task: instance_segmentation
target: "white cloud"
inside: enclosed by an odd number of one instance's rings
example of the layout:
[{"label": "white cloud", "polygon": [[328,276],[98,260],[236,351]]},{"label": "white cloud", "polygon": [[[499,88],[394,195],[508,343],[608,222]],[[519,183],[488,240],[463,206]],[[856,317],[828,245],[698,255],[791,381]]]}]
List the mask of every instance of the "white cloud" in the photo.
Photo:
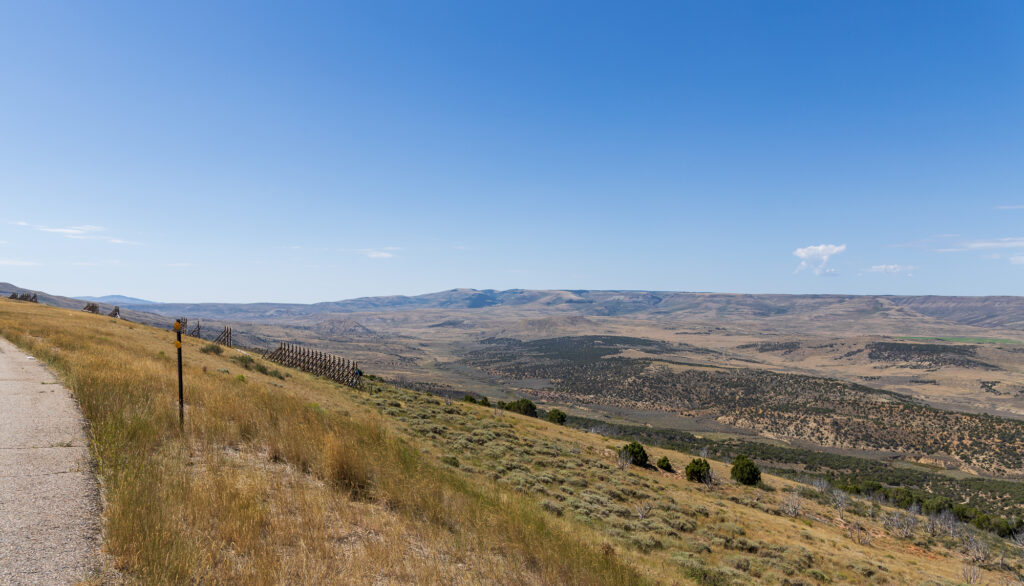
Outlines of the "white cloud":
[{"label": "white cloud", "polygon": [[51,227],[39,225],[31,225],[25,222],[16,222],[16,225],[30,227],[38,231],[62,235],[68,238],[77,239],[88,239],[105,241],[112,244],[139,244],[104,234],[107,229],[101,226],[89,225],[81,225],[65,227]]},{"label": "white cloud", "polygon": [[120,260],[114,259],[99,261],[84,261],[71,263],[75,266],[84,267],[90,267],[107,266],[118,265],[120,262]]},{"label": "white cloud", "polygon": [[88,234],[97,232],[101,232],[106,229],[100,226],[84,225],[82,226],[75,226],[63,228],[51,228],[43,226],[36,226],[35,228],[40,231],[54,233],[62,234],[69,237],[84,237]]},{"label": "white cloud", "polygon": [[987,249],[1010,248],[1024,248],[1024,237],[1011,237],[1007,238],[1003,238],[968,242],[964,244],[964,250],[978,250]]},{"label": "white cloud", "polygon": [[1013,264],[1019,264],[1024,265],[1024,255],[1016,255],[1011,257],[1010,258],[1010,262]]},{"label": "white cloud", "polygon": [[909,277],[913,276],[912,272],[915,268],[913,266],[894,264],[888,264],[884,265],[874,265],[863,272],[893,274],[905,274]]},{"label": "white cloud", "polygon": [[34,266],[38,266],[39,263],[14,259],[0,259],[0,266],[17,266],[21,267]]},{"label": "white cloud", "polygon": [[394,257],[394,251],[402,250],[402,247],[389,246],[380,248],[348,249],[343,251],[362,255],[374,259],[385,259]]},{"label": "white cloud", "polygon": [[800,258],[801,262],[795,272],[799,272],[806,269],[811,270],[815,275],[830,274],[834,274],[835,270],[827,267],[827,263],[831,257],[846,250],[846,245],[819,244],[796,249],[793,253],[796,257]]}]

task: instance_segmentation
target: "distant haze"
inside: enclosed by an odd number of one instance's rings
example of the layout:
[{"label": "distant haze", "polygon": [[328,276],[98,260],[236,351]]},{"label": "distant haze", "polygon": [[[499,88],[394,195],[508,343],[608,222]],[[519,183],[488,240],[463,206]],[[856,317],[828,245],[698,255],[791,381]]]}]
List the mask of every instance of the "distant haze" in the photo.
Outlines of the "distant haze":
[{"label": "distant haze", "polygon": [[119,305],[148,305],[155,304],[155,302],[142,299],[120,295],[108,295],[97,297],[87,296],[76,296],[73,298],[89,301]]}]

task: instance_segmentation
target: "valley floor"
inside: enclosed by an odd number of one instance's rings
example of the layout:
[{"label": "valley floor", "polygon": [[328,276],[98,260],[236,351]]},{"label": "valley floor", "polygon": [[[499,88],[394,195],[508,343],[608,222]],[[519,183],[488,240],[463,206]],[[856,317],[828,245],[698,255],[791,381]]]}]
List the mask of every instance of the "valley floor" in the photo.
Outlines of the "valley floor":
[{"label": "valley floor", "polygon": [[765,474],[760,487],[741,486],[729,479],[728,463],[711,462],[718,481],[710,486],[687,481],[679,472],[693,456],[676,451],[648,448],[652,460],[669,457],[677,472],[617,465],[615,455],[622,442],[517,414],[456,402],[372,380],[355,390],[291,369],[255,369],[245,352],[187,339],[185,345],[186,425],[178,428],[173,336],[170,332],[97,315],[0,300],[0,334],[51,367],[74,393],[89,424],[91,450],[104,491],[104,550],[127,581],[162,584],[189,582],[272,584],[276,583],[725,584],[808,584],[825,583],[956,584],[975,572],[990,583],[1010,578],[1022,563],[1007,542],[962,526],[929,527],[924,517],[854,496],[837,501],[832,492]]}]

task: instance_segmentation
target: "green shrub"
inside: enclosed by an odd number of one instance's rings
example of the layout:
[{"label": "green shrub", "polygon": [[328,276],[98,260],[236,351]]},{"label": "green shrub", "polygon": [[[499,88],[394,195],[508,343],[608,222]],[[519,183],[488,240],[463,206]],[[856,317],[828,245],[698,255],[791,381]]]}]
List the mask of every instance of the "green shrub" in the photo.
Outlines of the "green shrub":
[{"label": "green shrub", "polygon": [[485,395],[484,397],[483,397],[479,400],[479,404],[486,407],[486,406],[490,406],[491,404],[489,400]]},{"label": "green shrub", "polygon": [[684,575],[704,586],[730,586],[734,584],[749,582],[749,578],[744,574],[731,568],[725,567],[719,568],[708,566],[701,558],[689,558],[676,555],[675,559],[682,567]]},{"label": "green shrub", "polygon": [[537,408],[535,404],[528,399],[523,398],[509,403],[504,404],[503,409],[532,417],[537,417]]},{"label": "green shrub", "polygon": [[473,404],[477,404],[478,402],[476,398],[472,395],[468,394],[464,396],[462,400],[465,402]]},{"label": "green shrub", "polygon": [[[259,373],[277,378],[283,380],[285,379],[285,375],[279,369],[269,369],[266,365],[255,360],[248,355],[232,356],[231,360],[248,370],[254,370]],[[212,345],[218,348],[217,354],[220,354],[222,351],[220,346]]]},{"label": "green shrub", "polygon": [[545,510],[556,515],[560,516],[564,513],[564,507],[555,501],[550,500],[546,500],[541,503],[541,507]]},{"label": "green shrub", "polygon": [[642,444],[632,441],[620,450],[628,455],[632,464],[641,467],[647,466],[648,462],[648,456]]},{"label": "green shrub", "polygon": [[551,409],[547,414],[547,420],[550,422],[561,425],[565,423],[567,419],[567,415],[562,411],[558,409]]},{"label": "green shrub", "polygon": [[255,363],[255,360],[251,357],[247,355],[231,356],[231,360],[236,363],[243,367],[247,370],[252,370]]},{"label": "green shrub", "polygon": [[731,472],[731,477],[740,484],[749,485],[756,485],[760,480],[760,471],[756,464],[746,456],[741,454],[737,456],[733,462],[733,466]]},{"label": "green shrub", "polygon": [[662,456],[656,463],[657,467],[668,472],[672,472],[673,470],[672,464],[667,456]]},{"label": "green shrub", "polygon": [[631,542],[637,549],[645,553],[653,550],[663,548],[663,542],[654,534],[647,532],[637,533],[632,535]]},{"label": "green shrub", "polygon": [[687,480],[695,482],[706,482],[710,479],[711,471],[710,465],[707,460],[700,458],[695,458],[685,467],[685,473]]},{"label": "green shrub", "polygon": [[220,345],[211,343],[207,344],[200,348],[200,352],[207,354],[213,354],[220,355],[223,353],[223,349]]},{"label": "green shrub", "polygon": [[442,462],[448,465],[456,468],[460,467],[459,460],[454,456],[450,455],[446,455],[441,458]]}]

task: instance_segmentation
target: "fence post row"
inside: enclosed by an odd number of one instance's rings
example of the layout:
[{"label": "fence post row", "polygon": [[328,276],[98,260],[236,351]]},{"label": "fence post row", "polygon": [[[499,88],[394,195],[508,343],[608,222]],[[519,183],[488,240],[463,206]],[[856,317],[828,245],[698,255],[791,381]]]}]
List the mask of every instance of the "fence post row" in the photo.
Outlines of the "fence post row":
[{"label": "fence post row", "polygon": [[232,347],[232,329],[226,325],[220,335],[214,340],[214,343],[222,345],[229,347]]},{"label": "fence post row", "polygon": [[335,355],[282,342],[275,350],[263,352],[263,358],[269,361],[308,372],[317,376],[321,376],[348,386],[355,386],[358,382],[360,374],[356,363]]},{"label": "fence post row", "polygon": [[[188,329],[188,320],[185,318],[180,318],[179,320],[183,334],[192,337],[202,339],[202,327],[201,323],[198,319],[193,328]],[[221,332],[216,338],[212,340],[213,343],[229,347],[233,347],[233,333],[231,327],[225,326]],[[119,308],[115,307],[115,311],[119,313]],[[89,311],[89,306],[84,310]]]}]

